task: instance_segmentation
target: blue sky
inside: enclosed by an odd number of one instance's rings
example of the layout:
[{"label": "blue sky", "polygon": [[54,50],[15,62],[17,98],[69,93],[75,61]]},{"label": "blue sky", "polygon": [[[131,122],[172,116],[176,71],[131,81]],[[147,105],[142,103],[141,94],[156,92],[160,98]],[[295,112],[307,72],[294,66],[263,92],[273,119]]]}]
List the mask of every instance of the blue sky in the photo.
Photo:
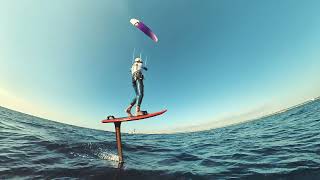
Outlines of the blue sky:
[{"label": "blue sky", "polygon": [[[174,0],[152,1],[145,0],[91,1],[77,0],[71,1],[26,1],[9,0],[0,2],[0,105],[31,114],[61,122],[98,129],[113,130],[113,126],[99,123],[106,115],[124,116],[123,109],[127,106],[133,95],[133,90],[131,86],[129,69],[131,65],[133,49],[142,53],[142,57],[148,56],[148,69],[145,84],[145,96],[142,107],[150,112],[167,108],[168,112],[164,116],[139,122],[131,122],[122,127],[127,131],[132,130],[154,132],[188,126],[206,124],[227,117],[254,111],[268,112],[294,104],[319,95],[320,89],[320,59],[320,13],[318,9],[320,2],[315,0],[304,1],[300,0],[270,0],[266,1],[244,0],[235,1],[229,0],[206,0],[201,2],[194,0]],[[129,23],[130,18],[137,18],[149,25],[158,36],[159,42],[155,43]]]}]

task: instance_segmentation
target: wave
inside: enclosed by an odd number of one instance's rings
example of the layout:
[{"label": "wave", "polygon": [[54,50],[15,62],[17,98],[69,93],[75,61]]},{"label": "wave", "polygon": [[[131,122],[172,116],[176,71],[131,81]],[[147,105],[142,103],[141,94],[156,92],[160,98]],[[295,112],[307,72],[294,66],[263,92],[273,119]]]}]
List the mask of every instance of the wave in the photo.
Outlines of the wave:
[{"label": "wave", "polygon": [[97,179],[101,178],[130,179],[254,179],[320,179],[320,135],[319,131],[320,123],[320,101],[315,101],[282,113],[236,125],[198,132],[171,134],[123,134],[123,150],[125,163],[121,169],[119,166],[114,133],[77,127],[49,121],[2,108],[0,108],[0,164],[0,179],[55,179],[68,178]]}]

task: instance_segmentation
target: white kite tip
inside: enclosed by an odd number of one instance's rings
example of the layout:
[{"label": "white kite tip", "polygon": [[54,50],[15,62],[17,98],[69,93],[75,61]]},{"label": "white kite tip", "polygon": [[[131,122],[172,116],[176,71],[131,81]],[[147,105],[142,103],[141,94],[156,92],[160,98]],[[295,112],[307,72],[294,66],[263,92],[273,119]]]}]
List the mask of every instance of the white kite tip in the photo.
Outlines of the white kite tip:
[{"label": "white kite tip", "polygon": [[135,25],[140,22],[139,20],[135,19],[131,19],[130,22],[132,25]]}]

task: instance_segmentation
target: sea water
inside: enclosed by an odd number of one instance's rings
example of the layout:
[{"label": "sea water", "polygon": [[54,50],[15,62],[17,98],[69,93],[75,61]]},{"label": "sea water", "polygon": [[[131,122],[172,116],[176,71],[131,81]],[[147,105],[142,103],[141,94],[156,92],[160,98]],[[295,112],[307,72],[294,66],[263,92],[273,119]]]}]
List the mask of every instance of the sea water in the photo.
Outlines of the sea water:
[{"label": "sea water", "polygon": [[282,113],[248,122],[231,126],[199,132],[172,134],[160,134],[156,135],[144,134],[122,134],[123,148],[125,162],[122,167],[119,166],[114,132],[105,131],[82,128],[55,122],[24,114],[4,108],[0,108],[0,179],[113,179],[158,179],[162,180],[171,179],[187,180],[194,179],[320,179],[320,101],[318,100]]}]

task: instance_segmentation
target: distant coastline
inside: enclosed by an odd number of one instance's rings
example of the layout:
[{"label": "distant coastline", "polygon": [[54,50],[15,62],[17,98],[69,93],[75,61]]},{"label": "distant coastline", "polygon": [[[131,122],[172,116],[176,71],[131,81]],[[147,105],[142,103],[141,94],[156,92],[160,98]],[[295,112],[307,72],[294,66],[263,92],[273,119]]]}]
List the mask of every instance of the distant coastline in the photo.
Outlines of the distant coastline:
[{"label": "distant coastline", "polygon": [[217,121],[212,121],[208,123],[192,126],[180,128],[178,128],[170,130],[160,131],[156,133],[149,133],[152,134],[166,134],[181,133],[185,133],[203,131],[230,126],[249,122],[272,116],[283,113],[285,112],[304,105],[314,101],[320,100],[320,96],[318,97],[309,99],[309,100],[304,101],[301,103],[282,109],[274,111],[264,115],[251,115],[251,117],[241,117],[244,115],[238,115],[230,117],[223,118]]},{"label": "distant coastline", "polygon": [[256,118],[254,119],[258,119],[272,116],[278,114],[285,112],[290,110],[304,105],[314,101],[320,100],[320,95],[319,97],[313,98],[309,100],[303,102],[289,107],[284,109],[282,109],[273,113],[262,116]]},{"label": "distant coastline", "polygon": [[[213,126],[210,127],[211,124],[217,122],[212,122],[205,124],[198,125],[189,127],[178,128],[169,130],[163,130],[155,132],[140,132],[135,129],[132,130],[124,133],[133,134],[168,134],[181,133],[185,133],[203,131],[219,128],[235,125],[248,122],[253,121],[264,118],[273,116],[293,109],[304,105],[312,102],[320,100],[320,96],[313,98],[298,104],[279,110],[276,111],[265,115],[242,119],[241,121],[236,121],[234,120],[236,119],[238,120],[238,117],[230,117],[222,119],[223,120],[227,120],[227,123],[220,124]],[[30,114],[16,110],[5,107],[0,105],[1,108],[13,111],[33,117],[37,118],[58,123],[67,124],[62,122],[52,120],[40,117]],[[88,128],[90,127],[83,127],[71,124],[67,125],[78,127],[91,129],[100,130],[102,129]],[[230,119],[235,119],[233,120],[228,120]],[[224,121],[219,121],[222,122]],[[101,130],[104,131],[106,130]]]}]

